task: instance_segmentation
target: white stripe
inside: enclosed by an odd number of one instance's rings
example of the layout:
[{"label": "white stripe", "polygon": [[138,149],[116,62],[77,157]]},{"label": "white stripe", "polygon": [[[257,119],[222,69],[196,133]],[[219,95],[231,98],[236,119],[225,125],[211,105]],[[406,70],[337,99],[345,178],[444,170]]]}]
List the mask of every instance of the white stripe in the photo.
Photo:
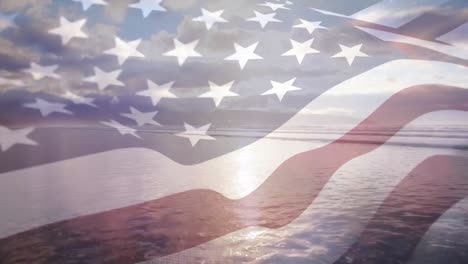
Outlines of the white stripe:
[{"label": "white stripe", "polygon": [[[291,257],[298,262],[311,263],[319,259],[321,263],[334,263],[356,240],[382,203],[395,186],[419,164],[429,157],[436,155],[462,155],[468,157],[468,153],[449,149],[395,147],[390,144],[398,142],[398,137],[411,131],[411,127],[419,127],[441,114],[453,116],[459,115],[462,124],[468,117],[468,112],[454,111],[438,111],[421,116],[406,126],[382,146],[371,152],[350,161],[343,166],[333,175],[314,201],[303,214],[285,227],[277,229],[270,229],[259,227],[251,227],[227,235],[196,247],[165,257],[141,263],[177,263],[180,258],[188,262],[193,262],[198,258],[207,259],[207,263],[228,263],[237,256],[243,256],[242,262],[253,263],[260,258],[266,263],[274,263],[277,256],[283,256],[282,261]],[[467,143],[462,138],[458,143]],[[302,246],[297,250],[296,245]]]},{"label": "white stripe", "polygon": [[[162,197],[166,195],[197,188],[202,188],[215,190],[230,198],[240,198],[255,190],[272,172],[280,164],[295,154],[323,146],[325,142],[287,142],[264,138],[235,152],[221,156],[197,165],[189,166],[180,165],[157,152],[145,149],[126,149],[107,152],[68,160],[7,173],[0,174],[0,192],[3,197],[0,201],[0,237],[49,223],[78,216],[122,207]],[[381,81],[374,84],[375,89],[383,89],[385,93],[366,104],[363,112],[365,117],[375,110],[392,95],[410,86],[422,84],[435,84],[450,85],[468,88],[468,68],[441,62],[398,60],[377,67],[332,88],[310,103],[280,129],[295,128],[301,124],[301,114],[316,111],[325,107],[341,107],[335,97],[340,94],[355,94],[355,104],[361,106],[367,95],[361,93],[362,85],[366,84],[365,80],[378,76],[382,77]],[[399,73],[402,68],[415,73],[411,79],[401,79]],[[350,123],[351,128],[363,120],[357,118]],[[330,140],[336,140],[340,134],[329,135]],[[435,73],[445,73],[444,79]],[[308,120],[313,124],[313,116]],[[263,156],[257,153],[269,153]]]},{"label": "white stripe", "polygon": [[346,18],[350,18],[352,17],[342,14],[333,12],[320,9],[314,8],[309,8],[320,13],[327,15]]},{"label": "white stripe", "polygon": [[311,9],[326,15],[346,18],[350,19],[354,19],[390,27],[397,28],[413,20],[427,12],[449,1],[447,0],[423,0],[425,1],[417,0],[383,0],[350,16],[332,12],[314,8]]},{"label": "white stripe", "polygon": [[419,0],[384,0],[352,15],[351,18],[383,25],[390,27],[397,28],[411,21],[425,13],[448,1],[449,0],[427,0],[423,1]]},{"label": "white stripe", "polygon": [[419,39],[397,34],[364,27],[356,27],[384,41],[388,41],[409,44],[418,46],[433,50],[442,53],[459,58],[467,60],[468,58],[468,49],[462,47],[452,46],[424,40]]}]

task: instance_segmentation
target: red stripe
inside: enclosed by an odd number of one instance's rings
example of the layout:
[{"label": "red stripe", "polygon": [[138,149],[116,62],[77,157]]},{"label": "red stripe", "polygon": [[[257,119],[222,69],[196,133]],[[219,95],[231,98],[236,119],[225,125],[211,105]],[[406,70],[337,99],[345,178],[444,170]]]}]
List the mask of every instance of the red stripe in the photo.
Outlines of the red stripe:
[{"label": "red stripe", "polygon": [[[416,86],[397,93],[388,100],[383,105],[349,133],[338,140],[324,147],[299,154],[287,160],[256,190],[248,196],[238,200],[230,200],[215,192],[207,190],[194,190],[176,194],[137,205],[59,222],[11,236],[0,240],[0,258],[5,263],[79,263],[128,263],[142,261],[150,257],[163,256],[190,248],[248,226],[262,226],[272,228],[282,227],[297,218],[312,202],[325,184],[338,168],[350,160],[373,150],[383,144],[409,122],[426,113],[441,110],[468,110],[466,100],[468,93],[466,89],[444,86]],[[342,143],[350,140],[353,133],[375,124],[385,127],[392,127],[388,134],[378,137],[378,145],[364,144],[346,144]]]},{"label": "red stripe", "polygon": [[357,241],[335,264],[348,263],[406,263],[420,240],[430,227],[443,213],[468,195],[468,188],[463,188],[468,182],[468,173],[466,169],[468,158],[464,157],[440,156],[434,156],[423,162],[408,175],[386,199]]}]

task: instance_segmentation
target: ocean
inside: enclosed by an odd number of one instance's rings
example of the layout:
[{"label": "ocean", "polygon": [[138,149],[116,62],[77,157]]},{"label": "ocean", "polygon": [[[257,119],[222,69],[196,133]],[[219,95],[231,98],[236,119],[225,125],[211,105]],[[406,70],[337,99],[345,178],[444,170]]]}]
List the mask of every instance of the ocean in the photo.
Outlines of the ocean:
[{"label": "ocean", "polygon": [[[152,150],[142,149],[128,149],[96,154],[71,160],[3,174],[1,178],[0,190],[5,198],[0,201],[2,211],[0,236],[3,237],[48,223],[136,204],[194,188],[215,190],[230,199],[239,199],[253,192],[265,181],[272,170],[291,155],[326,145],[347,132],[350,128],[337,126],[303,126],[276,131],[265,139],[262,147],[248,148],[238,153],[234,152],[218,159],[212,166],[205,166],[194,175],[192,166],[181,166],[176,169],[167,165],[166,158]],[[389,194],[418,164],[435,155],[442,155],[468,158],[468,127],[453,125],[421,125],[415,124],[404,128],[383,145],[365,155],[353,159],[337,170],[309,207],[297,218],[287,225],[279,228],[249,227],[226,235],[195,247],[168,256],[155,258],[147,253],[145,264],[156,263],[333,263],[353,245]],[[415,264],[448,263],[468,263],[468,197],[457,203],[443,214],[428,230],[412,251],[407,263]],[[366,128],[356,132],[351,139],[339,144],[374,144],[393,128],[381,129]],[[233,137],[259,137],[263,132],[258,129],[245,128],[241,129],[220,129],[213,131],[213,135]],[[415,201],[429,192],[436,191],[430,183],[409,191]],[[397,244],[394,251],[386,252],[387,263],[392,263],[392,257],[399,254]],[[393,212],[404,208],[408,201],[402,200],[400,204],[394,204]],[[91,244],[82,244],[83,248],[73,249],[73,253],[90,250]],[[468,191],[468,174],[465,182],[459,188]],[[388,232],[386,224],[393,225],[384,221],[381,225],[382,232]],[[468,163],[457,169],[468,172]],[[146,131],[150,133],[167,133],[168,131]],[[310,176],[320,172],[311,171]],[[393,241],[379,241],[384,244]]]},{"label": "ocean", "polygon": [[[385,198],[414,167],[428,157],[435,155],[449,155],[467,157],[468,129],[464,127],[450,126],[445,127],[435,126],[407,128],[375,151],[351,161],[337,171],[319,195],[302,215],[287,226],[277,229],[253,227],[236,232],[188,250],[165,257],[141,263],[313,263],[334,263],[356,240]],[[445,212],[430,228],[420,241],[407,262],[412,264],[451,263],[468,263],[468,197]],[[325,129],[315,128],[315,132],[297,131],[282,131],[273,139],[281,141],[285,147],[293,147],[304,142],[321,145],[334,133],[342,134],[343,128]],[[384,131],[362,131],[356,138],[356,142],[345,142],[342,144],[373,144],[372,138],[386,133]],[[419,187],[413,198],[418,200],[418,194],[433,190],[430,185]],[[392,263],[392,256],[399,254],[397,247],[395,252],[387,252],[388,257],[385,263]],[[242,173],[249,174],[247,170],[256,168],[240,168],[240,178]],[[466,184],[459,187],[468,190],[468,174]],[[468,172],[468,162],[462,169]],[[405,205],[401,204],[393,209],[397,210]],[[255,163],[254,156],[250,161]],[[244,186],[250,183],[246,180]]]}]

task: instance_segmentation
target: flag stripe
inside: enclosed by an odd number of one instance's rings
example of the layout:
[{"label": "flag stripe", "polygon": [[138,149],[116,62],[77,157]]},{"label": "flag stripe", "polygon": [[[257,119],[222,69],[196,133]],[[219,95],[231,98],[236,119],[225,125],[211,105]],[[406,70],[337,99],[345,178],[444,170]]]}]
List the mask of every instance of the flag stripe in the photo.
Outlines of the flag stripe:
[{"label": "flag stripe", "polygon": [[417,1],[404,1],[384,0],[380,2],[356,13],[351,16],[351,18],[396,28],[403,26],[411,21],[413,21],[438,6],[447,2],[447,0]]},{"label": "flag stripe", "polygon": [[[149,251],[153,255],[163,256],[193,247],[231,232],[250,226],[261,226],[271,228],[278,228],[288,224],[301,214],[311,203],[336,170],[350,160],[376,149],[379,145],[340,144],[341,140],[346,141],[350,135],[345,135],[335,142],[320,148],[299,154],[287,160],[257,189],[242,199],[236,200],[227,199],[220,194],[209,190],[194,190],[172,195],[156,200],[128,207],[81,217],[44,226],[0,240],[0,257],[8,262],[13,262],[19,258],[40,263],[61,263],[71,260],[90,260],[103,263],[132,262],[145,260]],[[353,130],[359,130],[372,124],[377,120],[385,120],[386,125],[392,125],[392,136],[414,119],[428,112],[450,109],[468,111],[468,105],[461,99],[468,95],[468,90],[459,88],[444,86],[416,86],[405,90],[393,96]],[[79,250],[83,244],[91,245],[93,250],[84,252]],[[382,136],[378,143],[384,144],[391,136]],[[41,248],[37,251],[31,251],[30,248]],[[281,206],[281,214],[277,213]]]},{"label": "flag stripe", "polygon": [[[430,121],[436,120],[441,116],[457,116],[456,123],[461,122],[468,117],[468,112],[450,111],[439,111],[422,116],[412,122],[376,150],[352,160],[341,167],[336,171],[306,211],[286,226],[278,229],[270,230],[259,227],[251,227],[235,232],[193,248],[168,256],[149,260],[147,264],[191,262],[198,258],[206,260],[206,263],[216,263],[225,262],[233,259],[232,263],[236,263],[236,255],[247,255],[245,262],[253,261],[259,257],[268,263],[277,260],[269,254],[275,245],[295,243],[308,246],[310,248],[333,248],[333,250],[305,250],[300,252],[294,251],[295,256],[310,262],[319,258],[329,263],[339,258],[354,242],[378,208],[395,186],[419,164],[428,158],[435,155],[453,155],[455,151],[449,148],[435,148],[393,147],[388,144],[398,144],[400,135],[407,133],[416,127],[420,127]],[[286,255],[292,252],[282,247],[277,253]],[[256,247],[256,254],[249,251],[251,247]],[[372,169],[368,168],[392,168],[388,170]],[[457,155],[467,155],[457,151]]]},{"label": "flag stripe", "polygon": [[[370,28],[388,33],[405,36],[416,39],[429,41],[439,43],[438,38],[452,31],[466,23],[468,20],[468,12],[463,3],[457,0],[448,1],[446,0],[441,0],[436,3],[432,3],[426,6],[410,1],[405,2],[399,1],[387,1],[383,1],[350,16],[339,13],[336,13],[320,9],[312,9],[326,15],[341,17],[353,20],[351,23],[358,27]],[[444,4],[437,8],[434,4]]]},{"label": "flag stripe", "polygon": [[383,0],[362,0],[358,2],[353,3],[349,5],[345,5],[342,0],[320,0],[318,1],[314,1],[313,6],[313,8],[324,10],[331,12],[348,15],[358,12],[364,9],[366,9],[375,4],[377,4]]},{"label": "flag stripe", "polygon": [[407,264],[426,263],[434,262],[435,263],[468,263],[468,253],[466,250],[466,238],[468,235],[468,227],[465,222],[468,215],[468,196],[446,211],[430,228],[421,239],[408,261],[406,262]]},{"label": "flag stripe", "polygon": [[[163,196],[196,188],[211,189],[221,193],[227,197],[237,199],[249,194],[273,172],[272,164],[280,164],[295,154],[322,146],[327,143],[314,144],[302,142],[296,143],[296,148],[285,148],[278,142],[267,138],[258,141],[234,153],[225,155],[194,166],[183,166],[168,159],[160,153],[141,149],[116,150],[112,152],[70,160],[4,174],[0,178],[0,190],[8,199],[0,200],[0,209],[5,212],[4,222],[9,223],[0,227],[0,236],[3,237],[41,225],[74,217],[127,206],[159,198]],[[399,60],[384,64],[335,86],[313,101],[279,129],[296,129],[302,122],[301,115],[328,107],[344,107],[335,99],[337,95],[353,94],[357,102],[364,100],[368,94],[378,92],[384,94],[369,102],[361,111],[363,116],[367,116],[374,111],[388,98],[406,87],[428,83],[468,87],[468,70],[449,63],[405,60]],[[236,175],[226,175],[221,184],[216,175],[206,172],[208,168],[213,171],[224,171],[224,167],[239,156],[251,157],[253,153],[261,153],[276,146],[283,151],[264,157],[256,157],[256,164],[244,169],[250,173],[253,180],[248,187],[240,188],[235,192],[225,189],[226,185],[238,186],[241,178]],[[147,171],[145,166],[134,166],[135,162],[153,164],[158,164],[158,171]],[[328,140],[335,140],[344,134],[328,135]],[[431,73],[446,71],[445,79]],[[22,201],[24,206],[16,206],[10,201]],[[183,179],[175,181],[173,175],[183,175]],[[356,126],[361,120],[356,119],[349,126]],[[126,195],[122,195],[122,189],[126,190]],[[105,166],[101,164],[113,164],[113,166]],[[55,199],[49,198],[53,192]],[[411,72],[411,76],[405,76]]]},{"label": "flag stripe", "polygon": [[[468,50],[462,47],[458,47],[424,40],[410,37],[393,33],[371,28],[361,27],[357,27],[360,29],[384,41],[388,41],[392,42],[401,43],[418,46],[449,55],[459,59],[468,60]],[[463,61],[461,64],[466,65],[466,61]]]},{"label": "flag stripe", "polygon": [[459,27],[445,34],[438,38],[439,41],[443,41],[444,42],[449,43],[455,46],[460,46],[464,47],[468,46],[468,23],[465,23]]},{"label": "flag stripe", "polygon": [[427,11],[426,13],[399,27],[400,34],[411,36],[427,40],[435,40],[439,37],[453,30],[467,22],[468,22],[468,10],[466,6],[466,1],[452,0],[438,8]]},{"label": "flag stripe", "polygon": [[[138,149],[116,150],[112,152],[80,158],[8,173],[0,174],[0,192],[10,199],[0,199],[0,210],[6,213],[2,216],[7,224],[0,226],[0,236],[3,237],[38,226],[83,215],[109,210],[160,198],[166,195],[198,188],[214,190],[232,199],[238,199],[247,195],[262,183],[273,171],[275,167],[270,164],[280,164],[295,154],[325,145],[324,142],[313,143],[299,142],[288,144],[295,144],[295,148],[284,148],[281,142],[266,138],[237,151],[194,166],[183,166],[169,159],[157,152]],[[369,93],[379,92],[384,94],[369,102],[361,111],[363,116],[367,116],[374,111],[386,100],[406,87],[427,83],[443,84],[468,87],[468,72],[463,68],[453,64],[438,62],[402,60],[387,63],[351,79],[330,89],[308,105],[296,116],[283,125],[280,129],[295,129],[303,122],[299,115],[329,107],[344,107],[335,99],[337,95],[353,94],[356,102],[364,100]],[[242,178],[237,175],[224,175],[222,183],[217,175],[210,172],[230,170],[224,167],[240,157],[251,157],[257,153],[264,153],[273,148],[284,150],[265,157],[255,157],[255,164],[244,166],[244,171],[249,173],[250,184],[233,192],[228,186],[242,186]],[[328,140],[336,140],[344,134],[337,133],[328,136]],[[434,75],[434,72],[446,71],[445,78]],[[158,171],[148,171],[152,164],[158,164]],[[351,123],[351,128],[362,121],[357,119]],[[23,206],[17,206],[11,201],[22,201]],[[179,180],[174,180],[174,175],[181,175]],[[411,77],[406,76],[411,68]],[[110,163],[114,166],[102,166]],[[142,162],[149,165],[141,166]]]},{"label": "flag stripe", "polygon": [[468,184],[468,175],[464,167],[468,162],[468,158],[449,156],[436,156],[428,159],[411,172],[386,199],[357,241],[335,264],[348,263],[361,263],[365,262],[382,263],[388,258],[387,253],[392,251],[392,261],[396,263],[406,263],[420,240],[431,226],[443,213],[468,195],[468,189],[458,188],[456,187]]}]

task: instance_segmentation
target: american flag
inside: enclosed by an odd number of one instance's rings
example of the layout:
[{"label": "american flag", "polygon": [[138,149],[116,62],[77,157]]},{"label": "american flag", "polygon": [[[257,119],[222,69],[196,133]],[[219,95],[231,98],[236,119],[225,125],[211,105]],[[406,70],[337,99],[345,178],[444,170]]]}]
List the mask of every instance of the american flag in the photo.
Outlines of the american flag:
[{"label": "american flag", "polygon": [[[365,0],[361,1],[317,0],[221,1],[145,0],[50,0],[46,1],[6,0],[0,2],[0,263],[169,263],[229,263],[229,259],[195,256],[197,250],[233,233],[256,227],[278,232],[291,226],[326,196],[326,189],[348,165],[389,145],[413,123],[434,112],[466,118],[468,106],[468,3],[464,0]],[[431,227],[451,208],[468,196],[466,168],[466,137],[454,136],[461,144],[451,145],[445,142],[435,148],[456,148],[458,152],[431,152],[408,163],[391,190],[375,189],[378,200],[359,231],[349,235],[340,250],[329,251],[324,259],[269,258],[256,261],[267,263],[413,263],[411,257]],[[333,123],[333,116],[344,112],[346,127],[336,131],[321,131],[322,140],[310,144],[310,132],[302,127]],[[467,252],[454,252],[441,261],[452,263],[468,263]],[[381,163],[377,169],[383,173],[394,168]],[[351,199],[343,192],[329,199]],[[394,156],[387,156],[388,162],[405,163]],[[299,129],[292,140],[287,133]],[[233,263],[249,262],[241,257]]]}]

